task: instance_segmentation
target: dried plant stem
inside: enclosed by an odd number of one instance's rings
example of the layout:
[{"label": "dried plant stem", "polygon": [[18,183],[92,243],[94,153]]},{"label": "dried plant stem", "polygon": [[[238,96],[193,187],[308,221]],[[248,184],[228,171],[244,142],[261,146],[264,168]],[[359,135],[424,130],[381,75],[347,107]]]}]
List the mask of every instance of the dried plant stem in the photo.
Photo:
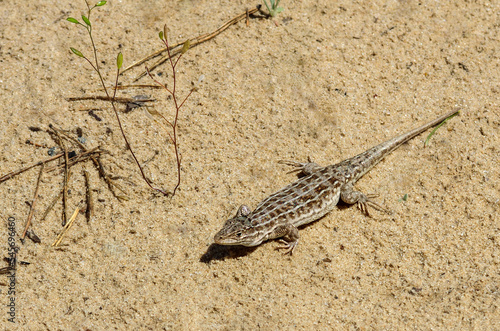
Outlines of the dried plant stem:
[{"label": "dried plant stem", "polygon": [[0,183],[1,183],[19,174],[31,169],[32,168],[49,162],[57,159],[64,156],[64,153],[60,153],[47,159],[37,162],[31,165],[9,173],[0,177]]},{"label": "dried plant stem", "polygon": [[179,152],[179,148],[177,132],[177,127],[179,112],[181,108],[194,90],[193,88],[181,102],[179,102],[176,92],[177,82],[176,71],[176,67],[182,56],[189,46],[189,42],[186,42],[178,58],[174,61],[172,57],[170,48],[168,44],[168,39],[166,33],[167,28],[165,24],[162,41],[164,42],[172,72],[172,88],[170,89],[164,84],[155,79],[150,72],[148,67],[146,67],[146,72],[154,82],[163,87],[172,97],[175,107],[175,114],[173,122],[167,120],[160,112],[155,112],[172,128],[172,134],[167,131],[174,148],[176,158],[177,172],[177,182],[172,194],[173,197],[181,183],[181,156]]},{"label": "dried plant stem", "polygon": [[[160,89],[161,87],[156,85],[150,84],[134,84],[128,85],[122,84],[118,86],[115,87],[119,90],[123,90],[126,89],[135,88],[142,89],[140,88],[155,89]],[[115,88],[114,85],[113,87],[109,87],[111,88]],[[98,90],[102,90],[102,87],[101,89]],[[123,73],[123,72],[124,71],[120,72]]]},{"label": "dried plant stem", "polygon": [[84,175],[87,189],[86,194],[86,214],[87,222],[90,222],[93,215],[93,207],[92,192],[91,188],[90,183],[89,173],[85,170],[83,171]]},{"label": "dried plant stem", "polygon": [[68,184],[70,173],[68,155],[67,149],[66,149],[64,144],[63,144],[65,156],[65,161],[64,178],[63,199],[63,220],[62,225],[63,227],[66,223],[67,219],[67,208],[68,204],[67,200],[68,190]]},{"label": "dried plant stem", "polygon": [[[86,96],[82,97],[70,97],[65,100],[70,101],[74,101],[91,100],[95,100],[112,101],[112,98],[108,96]],[[132,98],[116,97],[114,100],[115,102],[127,104],[127,103],[140,102],[144,103],[147,102],[153,102],[157,100],[149,98],[147,99],[141,99],[139,100]]]},{"label": "dried plant stem", "polygon": [[65,226],[67,219],[67,205],[68,207],[67,198],[67,191],[69,175],[69,164],[68,153],[62,138],[61,137],[58,130],[55,130],[53,126],[50,126],[50,127],[56,135],[59,141],[58,142],[60,146],[64,153],[64,157],[65,161],[64,165],[65,169],[64,174],[64,178],[63,199],[63,215],[62,226]]},{"label": "dried plant stem", "polygon": [[61,190],[57,196],[53,199],[45,211],[40,219],[40,222],[44,220],[47,216],[48,214],[52,209],[58,200],[62,197],[63,191],[63,189],[61,189]]},{"label": "dried plant stem", "polygon": [[[120,200],[128,200],[128,197],[126,196],[127,192],[117,184],[113,182],[110,176],[106,172],[99,158],[94,157],[96,156],[91,155],[90,157],[99,172],[100,176],[104,179],[113,195]],[[60,134],[62,134],[66,139],[70,140],[78,145],[81,149],[85,151],[85,153],[89,153],[94,149],[89,150],[81,143],[76,139],[66,133],[62,130],[58,129],[54,127],[50,127],[54,130],[58,130]],[[120,195],[116,194],[114,188],[120,190],[125,196]]]},{"label": "dried plant stem", "polygon": [[[87,160],[92,157],[96,155],[98,155],[103,152],[98,148],[100,147],[96,147],[88,151],[86,151],[73,157],[68,160],[69,161],[68,166],[71,167],[77,163]],[[46,169],[45,172],[50,172],[62,168],[60,167],[65,167],[65,163],[61,165],[55,165],[51,167]]]},{"label": "dried plant stem", "polygon": [[53,246],[58,247],[61,242],[66,232],[70,229],[80,210],[80,206],[77,206],[77,207],[71,217],[67,224],[66,224],[61,232],[58,236],[55,241],[52,245]]},{"label": "dried plant stem", "polygon": [[45,164],[42,164],[40,170],[37,182],[33,199],[29,213],[23,233],[21,239],[24,240],[28,229],[31,223],[32,217],[34,212],[38,194],[40,182],[41,180]]},{"label": "dried plant stem", "polygon": [[[118,112],[116,108],[114,99],[115,99],[117,89],[115,88],[111,103],[121,132],[126,144],[127,148],[130,150],[131,154],[135,161],[139,169],[144,180],[148,185],[151,189],[155,190],[165,195],[165,196],[168,195],[165,191],[159,188],[152,186],[151,182],[149,180],[146,176],[137,158],[130,145],[125,133],[119,117]],[[120,71],[118,68],[117,72],[115,86],[119,85],[118,84],[118,80]],[[109,95],[107,89],[105,89],[105,91],[108,97],[109,97]],[[105,86],[103,81],[103,87]]]}]

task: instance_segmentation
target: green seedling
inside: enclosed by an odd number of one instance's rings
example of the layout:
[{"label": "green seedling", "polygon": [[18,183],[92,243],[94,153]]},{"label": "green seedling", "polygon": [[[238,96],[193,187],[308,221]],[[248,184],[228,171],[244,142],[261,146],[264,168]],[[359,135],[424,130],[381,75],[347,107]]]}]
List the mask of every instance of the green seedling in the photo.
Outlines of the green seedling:
[{"label": "green seedling", "polygon": [[281,8],[283,7],[279,7],[279,4],[281,0],[269,0],[270,4],[270,7],[268,4],[266,0],[263,0],[263,1],[269,12],[272,17],[274,17],[285,9]]}]

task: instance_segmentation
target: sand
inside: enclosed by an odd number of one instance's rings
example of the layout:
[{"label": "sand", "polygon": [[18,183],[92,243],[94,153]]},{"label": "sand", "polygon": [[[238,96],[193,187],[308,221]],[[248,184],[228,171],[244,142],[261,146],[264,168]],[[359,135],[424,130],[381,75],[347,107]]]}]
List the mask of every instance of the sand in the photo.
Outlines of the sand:
[{"label": "sand", "polygon": [[[35,168],[0,184],[1,244],[4,258],[8,256],[8,218],[14,218],[18,256],[14,295],[8,295],[10,279],[0,277],[1,322],[4,327],[31,330],[119,330],[392,329],[500,329],[499,294],[500,275],[499,176],[499,36],[500,2],[333,1],[281,1],[285,10],[273,19],[256,18],[236,24],[211,41],[190,49],[179,62],[177,72],[179,97],[197,87],[180,112],[178,125],[179,147],[182,154],[182,184],[173,199],[155,193],[145,185],[121,135],[110,104],[103,101],[67,101],[69,97],[101,95],[98,77],[86,62],[70,52],[69,46],[92,55],[86,32],[65,20],[69,15],[79,19],[85,8],[84,1],[5,1],[1,3],[0,94],[0,175],[47,158],[49,147],[61,151],[46,131],[50,124],[70,132],[75,138],[80,127],[87,148],[99,146],[109,152],[101,156],[104,167],[125,190],[129,200],[121,201],[113,196],[90,161],[73,166],[69,183],[68,214],[86,197],[83,169],[89,172],[95,212],[90,222],[80,213],[57,249],[52,244],[62,229],[62,204],[60,200],[44,221],[40,216],[62,187],[63,175],[58,170],[43,174],[31,227],[42,243],[20,242],[40,168]],[[353,206],[342,205],[324,218],[300,230],[301,241],[292,257],[281,255],[274,240],[255,248],[214,246],[212,237],[243,203],[253,208],[265,197],[296,179],[279,160],[305,161],[309,157],[321,165],[336,163],[419,125],[459,106],[462,112],[439,129],[424,149],[425,134],[402,146],[357,183],[360,191],[379,194],[377,201],[391,211],[387,214],[374,211],[368,218]],[[259,1],[112,1],[93,12],[91,19],[106,84],[113,85],[117,52],[123,52],[124,67],[162,47],[157,34],[168,23],[171,44],[214,30],[225,21],[256,5]],[[154,184],[171,191],[176,181],[175,157],[165,129],[152,122],[143,106],[125,114],[119,105],[121,119],[136,155]],[[173,102],[162,89],[127,89],[117,92],[122,97],[146,94],[158,100],[148,108],[173,118]],[[131,84],[144,66],[123,74],[121,84]],[[171,77],[167,64],[156,70],[163,82]],[[15,299],[14,325],[5,304]],[[154,84],[147,76],[137,83]],[[101,122],[87,113],[92,109]]]}]

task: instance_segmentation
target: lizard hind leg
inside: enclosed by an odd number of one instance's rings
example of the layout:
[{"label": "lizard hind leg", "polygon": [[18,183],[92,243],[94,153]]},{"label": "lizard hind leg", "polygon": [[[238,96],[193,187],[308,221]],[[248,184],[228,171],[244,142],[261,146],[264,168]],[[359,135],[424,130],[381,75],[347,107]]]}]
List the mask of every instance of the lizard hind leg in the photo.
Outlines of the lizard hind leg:
[{"label": "lizard hind leg", "polygon": [[370,207],[378,211],[381,211],[387,213],[389,212],[386,209],[377,203],[372,200],[374,198],[378,196],[378,194],[370,194],[366,195],[359,191],[355,191],[351,183],[346,185],[341,188],[341,197],[342,201],[348,204],[357,204],[358,209],[367,216],[370,216],[369,212],[368,207]]}]

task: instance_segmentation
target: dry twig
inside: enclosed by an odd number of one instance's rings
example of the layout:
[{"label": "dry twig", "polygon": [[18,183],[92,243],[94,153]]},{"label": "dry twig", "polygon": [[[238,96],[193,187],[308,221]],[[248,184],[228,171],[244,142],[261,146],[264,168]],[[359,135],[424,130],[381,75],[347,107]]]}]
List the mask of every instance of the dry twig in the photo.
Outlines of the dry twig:
[{"label": "dry twig", "polygon": [[53,246],[58,247],[61,242],[66,232],[70,229],[80,210],[80,206],[77,206],[76,210],[75,210],[67,224],[66,224],[61,232],[58,236],[55,241],[52,245]]},{"label": "dry twig", "polygon": [[[87,151],[85,151],[68,159],[69,162],[68,165],[70,167],[80,162],[85,161],[92,158],[92,157],[97,156],[101,153],[104,152],[98,148],[100,148],[99,146]],[[65,164],[58,164],[60,165],[55,165],[50,167],[45,170],[45,172],[49,172],[65,167]]]},{"label": "dry twig", "polygon": [[19,174],[31,169],[32,168],[49,162],[57,159],[64,156],[64,153],[60,153],[45,160],[40,161],[35,163],[31,165],[20,169],[9,173],[0,177],[0,183],[1,183]]},{"label": "dry twig", "polygon": [[63,193],[63,189],[61,189],[61,190],[57,196],[53,199],[45,211],[43,215],[40,219],[40,221],[43,221],[59,199],[61,198]]},{"label": "dry twig", "polygon": [[[117,199],[122,200],[128,200],[127,194],[125,190],[119,186],[119,185],[112,181],[111,176],[107,174],[101,162],[100,158],[96,158],[95,156],[89,156],[98,170],[100,175],[106,182],[111,192]],[[90,152],[81,142],[69,135],[65,132],[61,130],[58,131],[67,139],[71,140],[87,153]],[[125,195],[119,195],[115,192],[114,188],[119,190]],[[57,131],[58,129],[53,128]]]},{"label": "dry twig", "polygon": [[43,172],[45,164],[42,164],[40,170],[35,190],[35,192],[28,217],[26,223],[25,228],[23,232],[23,234],[21,238],[23,240],[25,239],[26,233],[31,223],[31,220],[34,212],[38,194],[39,187]]},{"label": "dry twig", "polygon": [[57,130],[51,125],[49,125],[49,129],[50,127],[56,135],[58,139],[58,143],[61,148],[64,152],[65,163],[64,164],[65,167],[64,176],[63,201],[63,217],[62,226],[66,226],[67,216],[67,205],[68,207],[67,198],[67,194],[69,175],[69,163],[68,152],[62,139]]},{"label": "dry twig", "polygon": [[[82,97],[71,97],[67,98],[67,101],[74,101],[91,100],[95,100],[112,101],[113,99],[112,97],[104,96],[84,96]],[[117,97],[113,100],[119,103],[123,103],[125,104],[137,102],[153,102],[157,100],[151,98],[143,99],[128,98],[122,97]]]},{"label": "dry twig", "polygon": [[90,222],[93,215],[93,206],[92,193],[90,183],[89,173],[85,170],[83,170],[85,178],[86,186],[86,214],[87,222]]}]

